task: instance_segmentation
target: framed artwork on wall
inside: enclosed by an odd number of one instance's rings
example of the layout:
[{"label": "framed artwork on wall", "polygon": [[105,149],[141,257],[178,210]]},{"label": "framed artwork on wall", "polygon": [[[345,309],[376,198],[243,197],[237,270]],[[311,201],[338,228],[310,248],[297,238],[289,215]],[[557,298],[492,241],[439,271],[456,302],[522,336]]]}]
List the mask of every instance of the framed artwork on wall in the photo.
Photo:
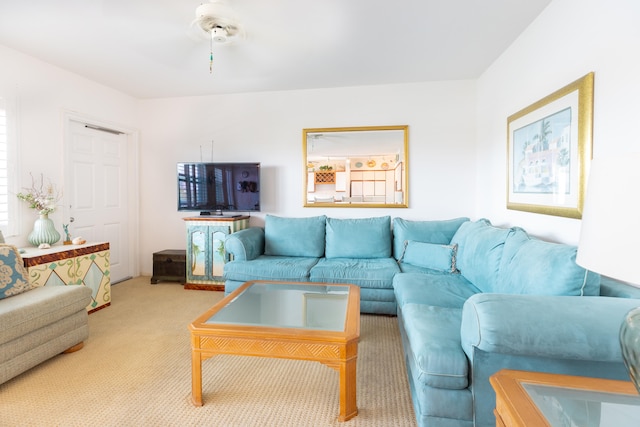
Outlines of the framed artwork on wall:
[{"label": "framed artwork on wall", "polygon": [[507,209],[574,218],[581,218],[582,214],[586,175],[592,154],[593,104],[594,73],[592,72],[512,115],[507,118],[508,143],[507,152]]}]

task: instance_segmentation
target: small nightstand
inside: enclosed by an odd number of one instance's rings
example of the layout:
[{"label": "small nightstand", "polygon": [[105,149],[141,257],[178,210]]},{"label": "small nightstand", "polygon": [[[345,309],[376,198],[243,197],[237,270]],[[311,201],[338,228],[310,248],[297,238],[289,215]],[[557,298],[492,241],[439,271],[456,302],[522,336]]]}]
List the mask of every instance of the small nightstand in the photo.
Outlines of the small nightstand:
[{"label": "small nightstand", "polygon": [[184,285],[186,278],[186,251],[184,250],[169,249],[154,253],[153,256],[153,275],[150,280],[150,284],[155,284],[160,281],[179,282]]}]

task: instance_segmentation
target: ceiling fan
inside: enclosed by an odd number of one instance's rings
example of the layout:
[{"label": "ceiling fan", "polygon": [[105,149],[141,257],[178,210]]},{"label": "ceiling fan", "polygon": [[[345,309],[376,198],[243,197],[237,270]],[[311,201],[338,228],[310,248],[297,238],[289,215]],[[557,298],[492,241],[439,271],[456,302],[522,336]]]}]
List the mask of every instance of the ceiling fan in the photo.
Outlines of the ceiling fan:
[{"label": "ceiling fan", "polygon": [[213,73],[213,45],[223,45],[233,43],[239,39],[244,38],[244,32],[236,17],[234,12],[228,4],[223,0],[210,0],[209,3],[204,3],[196,8],[196,17],[191,26],[201,30],[201,36],[205,36],[209,38],[210,42],[210,73]]},{"label": "ceiling fan", "polygon": [[239,39],[244,38],[244,31],[231,7],[223,0],[210,0],[209,3],[204,3],[196,8],[196,17],[191,25],[201,30],[203,35],[210,37],[213,42],[219,44],[224,44],[231,43]]}]

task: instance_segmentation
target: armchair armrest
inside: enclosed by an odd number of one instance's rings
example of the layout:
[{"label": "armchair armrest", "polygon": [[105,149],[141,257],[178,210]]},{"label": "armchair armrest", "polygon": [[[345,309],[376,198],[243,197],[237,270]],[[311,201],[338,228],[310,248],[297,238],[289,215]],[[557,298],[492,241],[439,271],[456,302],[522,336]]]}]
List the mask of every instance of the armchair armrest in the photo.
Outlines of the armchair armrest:
[{"label": "armchair armrest", "polygon": [[634,299],[596,296],[545,296],[490,294],[476,294],[469,298],[463,306],[461,334],[462,346],[468,357],[472,360],[474,353],[474,348],[489,353],[557,359],[584,360],[604,362],[623,362],[619,342],[619,330],[624,317],[629,310],[640,305],[640,300]]},{"label": "armchair armrest", "polygon": [[232,255],[234,260],[239,260],[243,261],[247,260],[251,260],[256,258],[264,253],[265,239],[264,229],[260,227],[251,227],[231,234],[225,239],[225,249],[228,254]]}]

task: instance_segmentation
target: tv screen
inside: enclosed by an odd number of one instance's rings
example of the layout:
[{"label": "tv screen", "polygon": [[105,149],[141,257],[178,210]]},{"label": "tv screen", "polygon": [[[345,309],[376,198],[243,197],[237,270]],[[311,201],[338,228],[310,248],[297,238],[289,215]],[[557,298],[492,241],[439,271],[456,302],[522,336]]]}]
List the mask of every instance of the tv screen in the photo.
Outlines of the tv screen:
[{"label": "tv screen", "polygon": [[177,168],[178,194],[178,211],[200,211],[200,215],[221,215],[226,212],[243,212],[260,211],[260,163],[215,163],[193,162],[191,163],[178,163]]}]

